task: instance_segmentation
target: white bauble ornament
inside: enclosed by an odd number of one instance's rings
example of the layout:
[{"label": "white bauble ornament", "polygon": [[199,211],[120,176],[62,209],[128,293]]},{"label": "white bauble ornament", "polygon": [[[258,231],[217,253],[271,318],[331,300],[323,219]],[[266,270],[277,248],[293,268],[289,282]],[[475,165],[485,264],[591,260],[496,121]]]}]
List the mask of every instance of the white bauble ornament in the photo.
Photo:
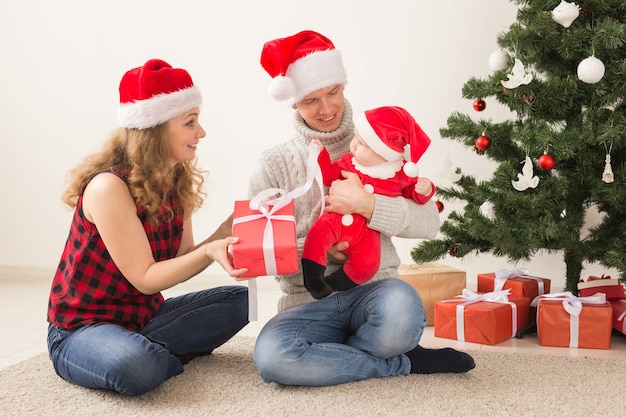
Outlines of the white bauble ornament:
[{"label": "white bauble ornament", "polygon": [[579,15],[579,6],[573,3],[569,3],[565,1],[561,1],[561,2],[552,12],[552,17],[553,21],[562,25],[563,27],[568,28],[571,24]]},{"label": "white bauble ornament", "polygon": [[605,67],[602,61],[594,56],[590,56],[579,63],[577,70],[577,74],[579,79],[584,82],[590,84],[594,84],[598,82],[603,78],[605,71]]},{"label": "white bauble ornament", "polygon": [[499,49],[493,52],[492,52],[489,58],[489,66],[493,71],[499,70],[503,70],[507,68],[510,59],[510,55],[505,51],[501,49]]}]

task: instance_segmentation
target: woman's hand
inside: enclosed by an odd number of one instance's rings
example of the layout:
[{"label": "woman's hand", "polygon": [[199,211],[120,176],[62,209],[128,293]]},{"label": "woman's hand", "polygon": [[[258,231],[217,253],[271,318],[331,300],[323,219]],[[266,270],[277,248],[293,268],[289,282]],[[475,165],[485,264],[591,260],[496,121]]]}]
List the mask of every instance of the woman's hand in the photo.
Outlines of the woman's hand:
[{"label": "woman's hand", "polygon": [[209,259],[218,263],[230,276],[235,278],[247,272],[248,268],[243,268],[235,269],[233,265],[232,255],[229,251],[229,246],[238,242],[239,238],[230,236],[226,238],[212,241],[205,244],[205,254]]}]

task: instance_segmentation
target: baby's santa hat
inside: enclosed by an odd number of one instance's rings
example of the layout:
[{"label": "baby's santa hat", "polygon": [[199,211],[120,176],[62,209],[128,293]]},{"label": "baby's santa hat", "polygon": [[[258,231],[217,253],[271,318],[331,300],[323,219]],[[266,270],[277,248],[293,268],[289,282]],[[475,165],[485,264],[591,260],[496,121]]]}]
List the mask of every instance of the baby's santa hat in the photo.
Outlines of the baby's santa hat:
[{"label": "baby's santa hat", "polygon": [[305,30],[292,36],[273,40],[264,44],[261,56],[261,65],[272,78],[269,87],[269,95],[279,101],[292,105],[316,90],[334,85],[345,85],[348,81],[340,54],[329,39],[315,31]]},{"label": "baby's santa hat", "polygon": [[387,106],[368,110],[355,118],[355,127],[363,139],[372,150],[386,160],[390,162],[406,159],[403,169],[406,175],[410,177],[418,177],[418,169],[416,163],[427,149],[431,141],[414,119],[405,109],[395,106]]},{"label": "baby's santa hat", "polygon": [[150,128],[163,123],[201,104],[202,98],[199,90],[193,83],[192,79],[186,70],[173,67],[164,61],[157,59],[150,59],[142,66],[130,70],[125,73],[119,85],[120,103],[118,110],[118,119],[121,126],[127,128],[143,129]]}]

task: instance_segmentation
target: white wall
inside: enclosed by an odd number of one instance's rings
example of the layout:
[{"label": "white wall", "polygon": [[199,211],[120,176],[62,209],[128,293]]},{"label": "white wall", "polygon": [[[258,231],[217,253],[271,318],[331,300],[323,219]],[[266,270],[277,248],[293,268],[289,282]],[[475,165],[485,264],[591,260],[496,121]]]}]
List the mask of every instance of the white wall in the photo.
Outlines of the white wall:
[{"label": "white wall", "polygon": [[[97,149],[116,124],[117,88],[123,72],[156,56],[189,71],[206,99],[200,119],[208,133],[198,150],[200,165],[210,170],[209,198],[195,219],[196,239],[204,238],[231,212],[233,200],[245,198],[248,178],[259,151],[291,137],[291,111],[267,97],[268,77],[258,62],[263,41],[313,28],[331,38],[342,53],[349,77],[346,93],[356,109],[385,105],[401,105],[410,111],[434,141],[421,163],[421,172],[436,180],[443,152],[450,149],[454,162],[479,178],[489,177],[494,165],[453,141],[441,140],[438,131],[455,109],[475,115],[471,101],[461,98],[461,87],[470,77],[488,75],[488,55],[497,48],[496,37],[515,20],[516,6],[504,0],[453,0],[428,2],[408,0],[321,0],[315,1],[271,0],[195,1],[115,0],[92,2],[73,0],[0,0],[0,196],[0,266],[55,268],[66,237],[71,213],[59,200],[65,175],[83,156]],[[513,267],[505,260],[482,255],[467,260],[445,259],[446,263],[468,271],[468,281],[478,272]],[[541,256],[526,265],[533,273],[563,281],[564,269],[560,255]],[[508,117],[508,111],[491,101],[480,116],[498,120]],[[403,262],[411,262],[410,251],[416,241],[396,240]],[[444,217],[455,206],[447,202]]]}]

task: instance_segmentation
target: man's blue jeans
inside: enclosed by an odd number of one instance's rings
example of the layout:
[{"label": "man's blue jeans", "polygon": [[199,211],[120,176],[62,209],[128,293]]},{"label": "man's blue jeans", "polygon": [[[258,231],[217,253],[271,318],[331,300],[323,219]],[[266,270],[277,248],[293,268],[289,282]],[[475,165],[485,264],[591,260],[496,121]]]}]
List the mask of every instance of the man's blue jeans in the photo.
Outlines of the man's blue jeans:
[{"label": "man's blue jeans", "polygon": [[288,385],[323,386],[338,384],[370,378],[410,374],[410,361],[404,353],[414,348],[418,344],[427,321],[421,299],[410,285],[398,279],[387,279],[366,284],[341,292],[335,293],[323,299],[286,310],[273,317],[264,327],[257,339],[254,354],[254,360],[263,380]]},{"label": "man's blue jeans", "polygon": [[192,293],[168,299],[157,311],[151,321],[140,332],[132,332],[118,325],[105,323],[85,326],[74,330],[60,329],[53,325],[49,325],[48,340],[49,353],[57,374],[66,380],[88,388],[100,388],[115,391],[125,395],[138,395],[149,391],[171,377],[183,372],[183,366],[176,356],[191,353],[207,354],[227,341],[248,323],[248,298],[247,287],[237,286],[224,286]]}]

